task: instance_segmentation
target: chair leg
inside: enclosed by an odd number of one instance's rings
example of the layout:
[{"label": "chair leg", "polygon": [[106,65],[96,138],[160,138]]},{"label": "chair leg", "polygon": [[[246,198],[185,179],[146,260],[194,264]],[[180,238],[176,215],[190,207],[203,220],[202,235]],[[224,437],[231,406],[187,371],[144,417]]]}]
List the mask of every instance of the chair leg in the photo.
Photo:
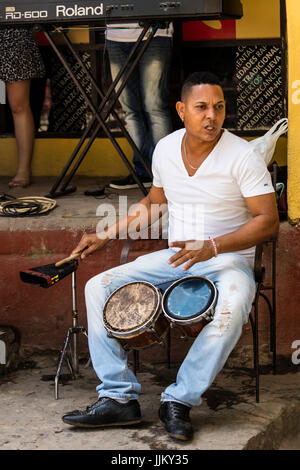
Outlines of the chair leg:
[{"label": "chair leg", "polygon": [[273,359],[273,374],[276,374],[276,361],[277,357],[276,344],[277,340],[276,335],[276,316],[277,312],[276,307],[276,273],[277,269],[276,264],[276,241],[273,241],[272,246],[272,302],[273,310],[272,308],[273,317],[272,315],[273,323],[272,345]]},{"label": "chair leg", "polygon": [[259,346],[258,323],[258,305],[261,285],[258,285],[256,292],[255,298],[253,303],[254,315],[254,319],[250,313],[250,318],[252,330],[253,340],[254,367],[256,386],[256,402],[259,403],[259,393],[260,389],[259,376]]},{"label": "chair leg", "polygon": [[255,370],[256,365],[256,361],[255,346],[255,326],[253,318],[251,312],[249,318],[250,320],[252,333],[253,343],[253,367]]},{"label": "chair leg", "polygon": [[[273,338],[273,370],[273,374],[276,375],[277,369],[276,370],[277,364],[277,359],[276,342],[276,323],[274,327]],[[276,318],[276,317],[273,320],[275,324]]]},{"label": "chair leg", "polygon": [[272,353],[272,369],[274,376],[276,373],[276,364],[277,360],[276,343],[276,307],[272,306],[274,307],[270,310],[270,350]]},{"label": "chair leg", "polygon": [[274,348],[274,321],[273,310],[272,305],[268,297],[268,296],[261,292],[260,291],[260,296],[264,299],[267,305],[269,310],[270,324],[270,351],[273,352]]},{"label": "chair leg", "polygon": [[258,404],[259,400],[259,390],[260,386],[259,381],[259,349],[258,328],[258,298],[257,300],[254,307],[254,318],[255,316],[254,325],[255,329],[254,336],[255,340],[254,341],[254,354],[255,370],[256,390],[256,401]]},{"label": "chair leg", "polygon": [[[276,320],[276,303],[274,306],[274,299],[273,297],[272,299],[272,304],[269,299],[264,293],[260,292],[260,296],[265,300],[269,310],[270,320],[270,351],[271,351],[273,355],[272,362],[273,374],[276,374]],[[272,292],[272,298],[273,294]]]}]

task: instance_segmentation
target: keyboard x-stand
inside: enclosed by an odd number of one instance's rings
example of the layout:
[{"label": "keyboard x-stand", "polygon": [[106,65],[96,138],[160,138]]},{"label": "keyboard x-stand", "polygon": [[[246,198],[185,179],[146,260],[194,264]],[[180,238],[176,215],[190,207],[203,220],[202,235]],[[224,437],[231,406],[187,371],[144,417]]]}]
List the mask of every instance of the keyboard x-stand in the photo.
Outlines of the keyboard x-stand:
[{"label": "keyboard x-stand", "polygon": [[[15,0],[13,6],[9,0],[0,0],[0,25],[18,24],[45,25],[45,34],[50,44],[69,75],[81,93],[92,113],[92,118],[61,174],[47,196],[56,197],[74,192],[77,188],[68,186],[71,180],[102,127],[106,135],[110,140],[141,190],[146,195],[147,191],[139,179],[137,174],[108,128],[106,121],[111,114],[119,125],[121,131],[143,164],[147,172],[151,178],[151,170],[143,156],[134,143],[114,109],[116,103],[128,80],[153,38],[158,28],[171,21],[178,19],[183,20],[208,19],[237,19],[242,17],[243,13],[241,0],[132,0],[129,4],[116,0],[113,4],[105,0],[88,0],[76,4],[71,0],[64,0],[59,3],[55,0],[48,0],[44,2],[37,0]],[[123,23],[132,22],[138,22],[143,21],[144,27],[127,60],[106,93],[103,92],[75,50],[61,26],[63,24],[96,24]],[[52,24],[56,25],[55,31],[59,31],[76,61],[90,80],[101,100],[100,106],[95,105],[74,74],[63,55],[53,40],[49,27]],[[90,133],[89,141],[85,142]],[[67,174],[73,164],[71,172]]]},{"label": "keyboard x-stand", "polygon": [[[44,33],[53,49],[69,75],[81,93],[92,113],[92,117],[76,147],[55,183],[47,196],[54,198],[74,192],[77,187],[68,185],[79,167],[102,127],[106,135],[110,140],[141,190],[146,196],[147,190],[140,180],[134,168],[128,160],[120,146],[106,124],[107,118],[111,113],[117,122],[124,136],[140,159],[150,177],[152,177],[151,169],[129,134],[114,108],[117,101],[127,82],[147,48],[155,34],[158,28],[161,24],[157,23],[155,24],[147,23],[143,28],[138,40],[134,45],[129,56],[123,66],[105,94],[100,88],[95,79],[85,65],[76,51],[69,39],[66,33],[61,30],[60,33],[69,49],[80,66],[87,75],[101,99],[100,106],[96,107],[76,77],[65,58],[53,40],[50,33],[46,30]],[[96,126],[87,143],[85,142],[94,125],[97,122]],[[73,163],[73,166],[69,174],[67,174]],[[79,154],[79,152],[84,145],[83,151]],[[146,35],[147,33],[147,38],[144,42],[143,40]],[[142,48],[139,47],[142,41],[143,41]]]}]

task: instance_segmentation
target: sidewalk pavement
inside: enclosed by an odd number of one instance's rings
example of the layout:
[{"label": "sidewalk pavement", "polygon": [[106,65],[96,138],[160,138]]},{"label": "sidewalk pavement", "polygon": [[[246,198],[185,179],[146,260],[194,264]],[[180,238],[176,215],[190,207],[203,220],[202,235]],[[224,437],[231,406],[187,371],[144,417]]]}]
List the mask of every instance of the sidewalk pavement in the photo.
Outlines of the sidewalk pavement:
[{"label": "sidewalk pavement", "polygon": [[300,431],[300,366],[289,365],[286,360],[279,360],[278,372],[275,376],[267,366],[262,366],[260,403],[255,403],[255,383],[251,368],[226,365],[205,395],[201,405],[192,409],[191,416],[195,431],[194,439],[187,443],[171,439],[166,433],[157,413],[161,392],[176,376],[176,367],[169,368],[164,364],[154,365],[143,363],[137,377],[142,385],[140,400],[143,417],[142,424],[131,427],[111,427],[103,429],[86,429],[74,428],[63,423],[61,417],[64,413],[77,409],[84,409],[97,399],[95,390],[98,380],[86,359],[80,361],[80,377],[75,380],[68,379],[66,368],[62,372],[63,383],[59,384],[59,399],[55,401],[53,376],[57,367],[57,355],[45,355],[33,356],[22,361],[18,369],[0,377],[0,420],[1,424],[0,449],[6,450],[118,450],[121,456],[123,451],[146,451],[239,450],[255,450],[300,449],[300,439],[296,436]]}]

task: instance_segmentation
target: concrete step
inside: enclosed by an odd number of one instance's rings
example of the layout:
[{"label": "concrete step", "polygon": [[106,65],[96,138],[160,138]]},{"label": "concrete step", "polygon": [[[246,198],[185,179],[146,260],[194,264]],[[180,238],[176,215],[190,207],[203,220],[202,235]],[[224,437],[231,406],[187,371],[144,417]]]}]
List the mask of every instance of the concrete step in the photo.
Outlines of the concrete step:
[{"label": "concrete step", "polygon": [[292,439],[300,429],[300,368],[285,367],[276,375],[265,373],[261,375],[261,402],[256,404],[254,393],[254,380],[248,369],[237,367],[225,367],[205,394],[201,405],[191,409],[191,417],[195,432],[194,440],[187,443],[171,439],[166,433],[157,415],[161,392],[175,379],[178,365],[168,369],[165,364],[157,365],[143,363],[141,371],[136,375],[142,387],[140,398],[143,419],[140,425],[123,428],[114,427],[94,430],[76,429],[64,424],[61,419],[62,415],[74,409],[84,409],[97,399],[95,388],[99,382],[91,366],[86,367],[86,359],[80,363],[80,376],[75,380],[67,380],[59,386],[59,400],[54,399],[54,380],[42,380],[48,376],[56,373],[57,359],[55,355],[36,355],[27,358],[22,368],[0,379],[1,418],[2,430],[0,437],[1,450],[107,450],[120,453],[130,450],[144,452],[152,451],[154,456],[162,451],[173,451],[180,450],[186,452],[197,450],[277,450],[286,439]]}]

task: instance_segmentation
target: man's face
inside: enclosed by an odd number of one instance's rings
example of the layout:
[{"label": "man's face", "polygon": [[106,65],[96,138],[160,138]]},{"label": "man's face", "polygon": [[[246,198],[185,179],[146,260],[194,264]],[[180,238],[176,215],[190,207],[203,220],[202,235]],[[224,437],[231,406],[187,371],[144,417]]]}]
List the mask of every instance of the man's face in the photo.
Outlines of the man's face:
[{"label": "man's face", "polygon": [[218,140],[225,118],[225,104],[224,95],[221,87],[217,85],[203,84],[199,85],[194,85],[183,99],[183,101],[177,103],[177,110],[180,117],[183,118],[186,130],[188,134],[205,142],[211,142]]}]

